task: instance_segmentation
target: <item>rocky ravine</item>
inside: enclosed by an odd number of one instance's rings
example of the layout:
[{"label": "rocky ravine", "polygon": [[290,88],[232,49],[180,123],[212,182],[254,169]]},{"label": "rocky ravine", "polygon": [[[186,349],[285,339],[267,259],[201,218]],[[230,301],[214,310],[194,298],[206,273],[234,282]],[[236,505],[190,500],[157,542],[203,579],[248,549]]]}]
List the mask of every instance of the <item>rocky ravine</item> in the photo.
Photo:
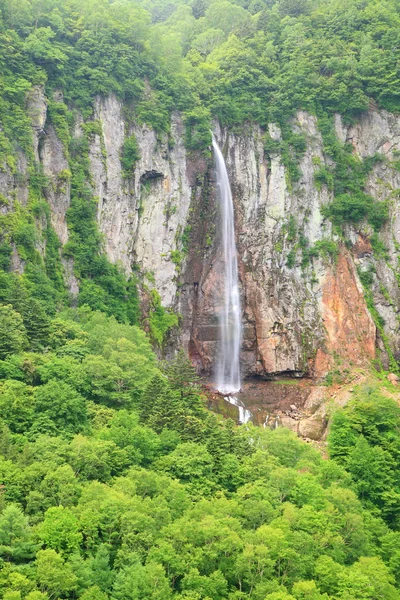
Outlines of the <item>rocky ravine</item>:
[{"label": "rocky ravine", "polygon": [[[256,126],[248,126],[242,135],[236,135],[216,125],[215,132],[226,158],[235,204],[244,330],[242,363],[246,375],[269,376],[280,373],[297,376],[322,377],[337,364],[362,365],[374,358],[378,349],[383,362],[387,361],[384,346],[367,308],[357,271],[376,268],[372,290],[375,306],[385,322],[385,334],[395,355],[400,358],[398,260],[400,245],[400,208],[394,192],[400,187],[400,173],[390,166],[394,150],[400,151],[400,119],[386,112],[369,111],[353,127],[345,127],[338,115],[336,121],[337,135],[341,140],[351,142],[361,158],[381,152],[389,160],[377,163],[368,179],[367,192],[380,199],[391,198],[390,219],[380,236],[389,252],[389,258],[375,258],[368,240],[368,228],[348,228],[347,237],[353,242],[351,251],[341,244],[337,264],[318,258],[305,271],[301,266],[301,256],[297,255],[292,269],[287,266],[287,257],[294,244],[287,231],[290,216],[295,217],[296,227],[312,246],[317,241],[332,238],[331,226],[321,215],[320,207],[331,200],[330,192],[324,187],[319,191],[314,184],[317,156],[323,165],[326,161],[315,117],[300,111],[293,128],[306,134],[307,150],[301,162],[302,177],[292,189],[287,186],[285,172],[279,156],[267,157],[264,152],[262,131]],[[135,262],[157,289],[165,306],[172,307],[182,315],[182,328],[174,343],[183,343],[202,372],[210,373],[217,344],[217,315],[220,302],[221,265],[218,257],[217,215],[212,161],[197,155],[188,155],[184,145],[184,127],[178,114],[173,116],[170,138],[160,138],[147,126],[126,127],[122,106],[114,95],[96,100],[95,117],[101,124],[102,135],[95,135],[89,151],[93,190],[98,199],[98,224],[105,237],[105,248],[110,260],[119,263],[127,273]],[[69,239],[65,216],[70,201],[68,185],[59,186],[57,177],[68,165],[54,128],[46,120],[46,101],[41,90],[37,88],[27,101],[35,135],[35,151],[53,185],[48,193],[53,225],[63,245]],[[128,181],[122,177],[120,153],[126,133],[135,135],[141,152],[134,177]],[[26,201],[27,194],[21,179],[2,172],[0,178],[2,193]],[[65,262],[66,277],[72,293],[77,294],[77,282],[73,276],[72,265]],[[279,140],[280,130],[271,124],[269,134]],[[13,260],[14,269],[23,270],[23,265],[16,255]],[[26,173],[26,162],[21,154],[18,169]],[[82,134],[79,119],[74,129],[77,137]]]}]

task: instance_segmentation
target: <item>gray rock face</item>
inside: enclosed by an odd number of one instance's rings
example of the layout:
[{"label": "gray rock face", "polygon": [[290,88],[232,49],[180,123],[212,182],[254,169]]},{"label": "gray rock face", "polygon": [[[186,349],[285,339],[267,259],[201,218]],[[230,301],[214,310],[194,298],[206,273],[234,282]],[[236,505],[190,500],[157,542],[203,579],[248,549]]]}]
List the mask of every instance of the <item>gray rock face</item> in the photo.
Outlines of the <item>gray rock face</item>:
[{"label": "gray rock face", "polygon": [[[338,138],[353,145],[356,153],[363,158],[380,153],[385,159],[376,163],[368,179],[366,191],[376,198],[390,201],[390,219],[379,236],[386,251],[374,254],[368,240],[371,232],[365,224],[346,231],[354,247],[350,252],[337,240],[340,250],[337,262],[322,256],[304,262],[302,247],[312,248],[318,241],[334,239],[330,223],[321,215],[321,207],[333,198],[325,185],[319,189],[314,182],[315,171],[330,161],[324,155],[322,142],[315,117],[300,111],[291,127],[306,136],[307,147],[300,165],[301,179],[291,186],[279,153],[268,155],[264,149],[264,132],[257,126],[245,126],[239,135],[215,125],[215,133],[225,156],[234,199],[244,332],[242,360],[244,374],[267,376],[284,372],[299,376],[307,373],[316,377],[324,376],[340,360],[359,365],[374,358],[376,345],[384,349],[366,305],[357,270],[374,270],[372,292],[376,308],[385,321],[385,335],[395,356],[400,357],[399,311],[400,303],[398,255],[400,244],[399,171],[392,167],[400,147],[400,119],[384,111],[369,111],[352,127],[345,126],[338,115],[334,121]],[[92,137],[89,153],[92,188],[98,200],[98,221],[108,257],[128,274],[135,263],[159,293],[164,306],[172,307],[182,315],[180,337],[175,344],[182,343],[203,372],[210,373],[218,347],[218,314],[222,296],[220,286],[222,269],[218,241],[218,209],[212,160],[187,152],[184,145],[184,127],[178,114],[173,116],[170,136],[158,136],[146,125],[132,125],[126,121],[124,106],[112,95],[95,101],[94,118],[99,121],[101,133]],[[41,88],[34,88],[28,99],[28,110],[33,124],[35,153],[51,183],[47,196],[52,215],[52,223],[63,245],[68,239],[66,212],[70,204],[68,165],[62,146],[53,128],[46,121],[46,101]],[[0,191],[8,197],[27,201],[26,185],[6,170],[0,172]],[[127,177],[121,166],[121,154],[126,136],[135,135],[140,155],[133,172]],[[64,270],[72,293],[78,292],[72,264],[67,263]],[[82,119],[78,117],[73,131],[76,138],[82,135]],[[276,141],[281,135],[278,126],[270,125],[269,134]],[[26,161],[21,155],[19,171],[26,174]],[[23,265],[13,256],[14,269],[23,270]]]},{"label": "gray rock face", "polygon": [[[102,129],[102,140],[96,135],[90,151],[91,168],[95,194],[98,198],[98,217],[100,228],[105,237],[107,254],[113,262],[119,262],[128,274],[133,262],[137,262],[143,272],[151,273],[165,306],[172,306],[175,299],[178,256],[173,254],[181,250],[181,236],[185,227],[191,198],[191,190],[188,180],[182,122],[177,114],[173,118],[170,138],[157,138],[155,132],[146,126],[127,127],[122,117],[122,106],[114,96],[97,100],[96,115],[100,121]],[[125,179],[122,172],[120,157],[126,130],[129,135],[134,134],[138,144],[140,158],[137,162],[133,178]]]},{"label": "gray rock face", "polygon": [[68,163],[65,156],[63,147],[55,132],[53,126],[49,125],[46,129],[46,134],[40,149],[40,158],[45,175],[49,177],[50,184],[46,190],[46,197],[51,209],[51,219],[52,225],[63,246],[68,240],[68,232],[65,215],[70,205],[70,188]]},{"label": "gray rock face", "polygon": [[34,86],[27,95],[26,103],[27,115],[31,118],[33,131],[33,144],[34,154],[36,161],[39,161],[39,141],[46,131],[44,129],[47,116],[47,102],[44,94],[44,90],[42,86]]},{"label": "gray rock face", "polygon": [[170,140],[157,140],[155,134],[146,127],[135,128],[134,132],[139,145],[141,157],[136,167],[135,176],[135,194],[138,204],[137,212],[138,218],[134,247],[135,259],[143,271],[153,272],[157,288],[165,306],[172,306],[176,300],[178,273],[184,261],[184,243],[183,239],[191,200],[191,188],[189,184],[183,126],[179,117],[175,114],[172,123]]},{"label": "gray rock face", "polygon": [[94,192],[98,200],[98,220],[100,228],[105,236],[105,248],[108,256],[113,262],[122,264],[125,271],[129,271],[133,237],[132,232],[134,228],[135,202],[127,186],[122,178],[122,170],[120,160],[120,154],[125,134],[125,126],[122,116],[122,106],[114,95],[103,99],[98,98],[95,105],[95,116],[101,122],[102,136],[96,135],[89,154]]},{"label": "gray rock face", "polygon": [[393,151],[399,150],[400,140],[400,118],[384,110],[380,111],[371,110],[361,115],[359,120],[356,124],[349,126],[344,126],[340,115],[336,115],[335,122],[335,127],[338,137],[344,142],[351,143],[360,157],[364,158],[379,153],[391,158],[393,157]]}]

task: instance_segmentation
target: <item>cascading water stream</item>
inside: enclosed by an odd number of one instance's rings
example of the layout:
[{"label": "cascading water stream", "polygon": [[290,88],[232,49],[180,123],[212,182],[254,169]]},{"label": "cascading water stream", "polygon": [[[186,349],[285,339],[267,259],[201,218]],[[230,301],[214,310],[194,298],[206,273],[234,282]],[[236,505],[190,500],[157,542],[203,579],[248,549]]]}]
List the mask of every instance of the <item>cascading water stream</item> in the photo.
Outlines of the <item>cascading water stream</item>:
[{"label": "cascading water stream", "polygon": [[213,134],[212,141],[215,159],[218,193],[221,210],[221,241],[223,268],[223,305],[219,316],[220,344],[220,350],[216,368],[216,388],[232,404],[239,408],[239,421],[246,422],[251,418],[251,413],[245,409],[242,402],[234,396],[241,389],[240,366],[240,350],[242,338],[241,312],[238,279],[238,267],[235,237],[233,203],[231,190],[225,162],[221,151]]}]

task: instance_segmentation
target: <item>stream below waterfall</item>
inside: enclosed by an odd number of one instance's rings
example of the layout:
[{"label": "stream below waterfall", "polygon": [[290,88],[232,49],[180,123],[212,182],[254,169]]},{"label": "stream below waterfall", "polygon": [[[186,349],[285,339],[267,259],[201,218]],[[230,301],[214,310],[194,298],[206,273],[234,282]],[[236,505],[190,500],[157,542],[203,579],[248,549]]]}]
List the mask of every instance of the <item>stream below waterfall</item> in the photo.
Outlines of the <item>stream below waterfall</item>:
[{"label": "stream below waterfall", "polygon": [[292,414],[294,406],[301,412],[308,397],[313,387],[313,382],[305,378],[301,379],[282,379],[274,381],[267,381],[255,378],[242,381],[242,390],[234,395],[225,396],[220,393],[212,393],[216,386],[211,381],[205,385],[209,408],[215,412],[243,424],[250,421],[259,426],[269,427],[273,429],[285,423],[285,418],[288,414]]}]

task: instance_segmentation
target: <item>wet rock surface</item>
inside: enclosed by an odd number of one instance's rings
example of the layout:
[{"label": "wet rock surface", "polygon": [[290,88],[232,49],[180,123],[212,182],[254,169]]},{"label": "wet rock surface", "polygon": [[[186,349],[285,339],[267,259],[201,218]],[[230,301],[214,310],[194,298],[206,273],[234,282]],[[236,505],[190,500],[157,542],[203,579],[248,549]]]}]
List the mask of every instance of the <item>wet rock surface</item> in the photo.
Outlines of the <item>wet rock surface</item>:
[{"label": "wet rock surface", "polygon": [[[289,220],[310,247],[321,240],[332,239],[331,224],[321,216],[321,208],[333,198],[326,186],[316,189],[314,178],[318,165],[328,164],[315,118],[300,111],[293,130],[303,133],[307,140],[307,148],[300,166],[302,175],[298,183],[289,188],[284,167],[278,155],[268,156],[263,147],[263,132],[256,126],[250,127],[241,135],[216,127],[218,141],[224,152],[234,197],[244,329],[241,357],[243,373],[248,377],[258,375],[267,377],[287,373],[297,376],[310,376],[318,380],[324,377],[340,363],[346,362],[349,369],[363,367],[375,358],[377,339],[376,328],[368,310],[357,269],[367,269],[373,250],[364,234],[354,232],[354,247],[350,251],[337,239],[339,253],[336,261],[316,256],[306,269],[302,263],[302,255],[298,251],[289,268],[288,257],[297,242],[288,235]],[[221,279],[218,239],[208,248],[202,247],[201,234],[206,238],[212,230],[201,224],[198,237],[194,237],[183,279],[189,283],[192,272],[196,272],[196,286],[185,285],[185,296],[179,304],[183,319],[183,327],[188,333],[190,355],[201,372],[209,375],[218,349],[218,315],[221,303],[220,285]],[[393,349],[399,343],[398,318],[398,284],[394,280],[395,267],[381,266],[378,260],[379,273],[373,286],[374,302],[385,321]],[[392,149],[398,144],[398,118],[387,120],[383,115],[362,121],[356,132],[342,127],[338,134],[347,142],[351,139],[357,153],[362,157],[372,155],[382,147],[381,139],[376,133],[369,139],[380,118],[385,122],[385,138],[392,137]],[[379,163],[377,168],[381,177],[394,189],[396,175]],[[219,218],[212,192],[208,197],[208,223]],[[386,281],[392,303],[382,298],[382,277]],[[270,134],[275,140],[280,138],[279,128],[270,126]],[[392,238],[400,237],[400,228],[390,229]],[[385,350],[380,343],[380,353],[385,357]]]},{"label": "wet rock surface", "polygon": [[[244,380],[241,392],[236,395],[238,400],[246,410],[251,412],[251,421],[256,425],[273,428],[280,426],[288,427],[303,437],[307,437],[311,439],[321,439],[326,427],[326,420],[314,411],[314,404],[309,405],[309,399],[316,396],[317,390],[322,404],[327,398],[327,388],[314,385],[312,380],[308,379],[295,380],[287,378],[276,381],[264,381],[257,379]],[[212,383],[205,387],[208,399],[209,406],[213,411],[238,421],[240,420],[239,410],[234,404],[230,403],[221,395],[212,392]]]}]

